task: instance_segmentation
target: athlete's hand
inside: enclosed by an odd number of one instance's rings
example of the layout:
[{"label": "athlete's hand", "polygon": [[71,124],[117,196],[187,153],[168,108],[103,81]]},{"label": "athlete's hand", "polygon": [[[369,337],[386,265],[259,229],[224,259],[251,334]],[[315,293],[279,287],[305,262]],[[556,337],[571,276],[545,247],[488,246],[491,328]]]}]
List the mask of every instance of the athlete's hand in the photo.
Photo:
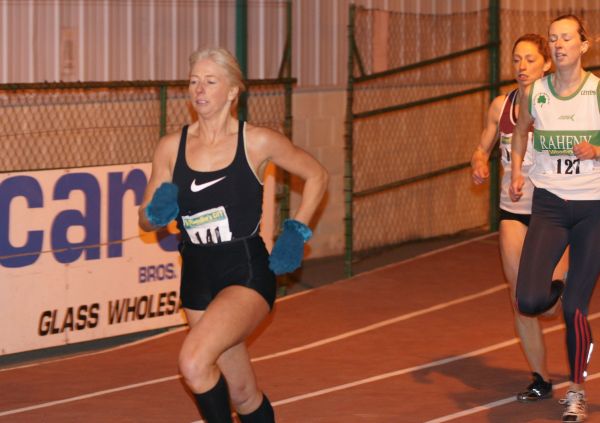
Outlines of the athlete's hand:
[{"label": "athlete's hand", "polygon": [[587,142],[583,142],[573,146],[573,152],[579,160],[589,160],[597,158],[599,154],[599,148]]},{"label": "athlete's hand", "polygon": [[519,201],[523,194],[522,190],[525,181],[521,173],[516,174],[513,172],[511,181],[511,185],[509,187],[509,196],[513,202]]},{"label": "athlete's hand", "polygon": [[269,258],[269,268],[277,275],[279,275],[293,271],[300,267],[304,252],[304,244],[312,235],[312,231],[304,224],[296,220],[290,219],[286,219],[283,226],[283,230],[276,242]]},{"label": "athlete's hand", "polygon": [[473,167],[472,174],[472,178],[474,183],[478,185],[485,182],[489,176],[489,167],[487,163],[477,162]]},{"label": "athlete's hand", "polygon": [[171,221],[178,215],[179,209],[177,201],[178,187],[171,183],[164,182],[156,189],[150,202],[145,209],[145,213],[148,220],[153,226],[158,227],[166,226]]}]

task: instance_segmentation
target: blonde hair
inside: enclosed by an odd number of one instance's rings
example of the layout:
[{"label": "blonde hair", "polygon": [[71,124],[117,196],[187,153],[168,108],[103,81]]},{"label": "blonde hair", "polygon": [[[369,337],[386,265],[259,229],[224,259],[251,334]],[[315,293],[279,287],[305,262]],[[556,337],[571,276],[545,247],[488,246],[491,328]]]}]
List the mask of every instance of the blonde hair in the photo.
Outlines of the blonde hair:
[{"label": "blonde hair", "polygon": [[221,67],[225,73],[230,85],[238,88],[238,95],[231,106],[234,111],[237,106],[238,100],[242,92],[246,91],[243,75],[239,64],[235,57],[226,49],[218,47],[211,47],[197,50],[191,54],[189,60],[190,72],[197,62],[204,59],[209,59]]}]

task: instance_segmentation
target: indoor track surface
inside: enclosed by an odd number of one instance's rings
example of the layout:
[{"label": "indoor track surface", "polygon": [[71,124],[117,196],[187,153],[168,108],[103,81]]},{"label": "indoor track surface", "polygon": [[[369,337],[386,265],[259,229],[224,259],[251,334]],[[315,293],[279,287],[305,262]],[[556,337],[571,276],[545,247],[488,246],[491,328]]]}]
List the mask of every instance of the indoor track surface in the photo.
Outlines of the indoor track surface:
[{"label": "indoor track surface", "polygon": [[[515,401],[515,393],[530,383],[530,372],[515,334],[509,293],[501,271],[497,234],[492,234],[455,245],[278,300],[273,313],[250,342],[250,350],[260,385],[272,401],[278,423],[515,422],[558,422],[563,408],[558,402],[565,392],[568,373],[562,316],[544,320],[548,366],[555,384],[555,398],[536,403],[522,404]],[[0,368],[0,422],[96,423],[143,422],[192,423],[201,420],[178,374],[177,355],[186,331],[179,329],[152,338],[108,350]],[[600,357],[592,356],[587,383],[589,422],[600,422]],[[592,332],[600,336],[600,300],[594,295],[589,314]]]}]

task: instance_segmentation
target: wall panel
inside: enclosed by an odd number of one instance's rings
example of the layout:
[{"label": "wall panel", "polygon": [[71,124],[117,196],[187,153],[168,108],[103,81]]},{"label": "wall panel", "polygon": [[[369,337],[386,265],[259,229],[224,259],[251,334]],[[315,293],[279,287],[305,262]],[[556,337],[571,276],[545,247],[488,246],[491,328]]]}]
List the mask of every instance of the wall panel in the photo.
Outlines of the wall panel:
[{"label": "wall panel", "polygon": [[[0,82],[32,82],[64,80],[115,80],[176,79],[188,77],[187,58],[195,48],[211,45],[221,45],[235,52],[236,13],[234,0],[0,0]],[[352,0],[292,0],[293,20],[293,76],[298,77],[298,88],[325,87],[343,88],[346,81],[348,8]],[[248,0],[248,77],[253,78],[274,78],[279,70],[286,33],[285,0]],[[435,15],[453,13],[476,13],[488,8],[488,0],[354,0],[355,5],[385,10],[424,14],[429,21],[435,22]],[[547,22],[561,9],[581,13],[600,6],[596,0],[502,0],[502,10],[522,11],[512,16],[511,26],[545,32],[544,24],[532,28],[528,14],[536,13],[536,22]],[[408,21],[395,31],[402,32],[408,41],[405,53],[407,62],[419,61],[433,51],[461,48],[468,43],[469,30],[463,27],[442,29],[451,37],[437,36],[428,42],[410,39],[424,22],[418,20]],[[474,20],[475,25],[487,26],[487,22]]]}]

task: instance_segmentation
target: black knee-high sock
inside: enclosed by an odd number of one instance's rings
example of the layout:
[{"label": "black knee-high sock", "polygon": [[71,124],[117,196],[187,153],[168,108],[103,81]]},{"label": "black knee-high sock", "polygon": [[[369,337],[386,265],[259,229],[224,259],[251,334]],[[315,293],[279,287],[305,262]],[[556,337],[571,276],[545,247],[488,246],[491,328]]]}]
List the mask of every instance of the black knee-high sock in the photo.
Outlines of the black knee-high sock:
[{"label": "black knee-high sock", "polygon": [[243,415],[238,413],[238,417],[242,423],[275,423],[274,412],[270,402],[265,394],[263,392],[263,400],[259,407],[254,411],[249,414]]},{"label": "black knee-high sock", "polygon": [[232,423],[231,411],[229,401],[228,389],[223,375],[221,375],[216,385],[208,391],[200,394],[194,394],[199,409],[204,419],[208,423]]}]

